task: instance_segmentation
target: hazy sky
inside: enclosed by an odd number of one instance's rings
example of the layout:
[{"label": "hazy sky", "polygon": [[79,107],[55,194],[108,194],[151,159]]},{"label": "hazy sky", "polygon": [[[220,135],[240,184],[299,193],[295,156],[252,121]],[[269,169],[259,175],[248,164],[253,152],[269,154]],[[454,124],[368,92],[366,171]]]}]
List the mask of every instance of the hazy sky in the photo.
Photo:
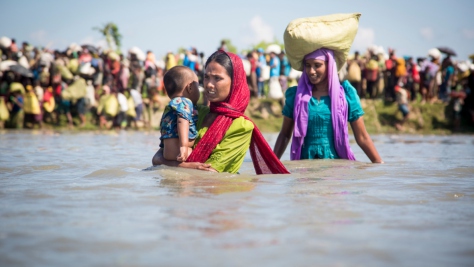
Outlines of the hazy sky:
[{"label": "hazy sky", "polygon": [[218,47],[221,39],[228,38],[240,50],[248,48],[262,40],[271,41],[275,38],[283,42],[283,32],[290,21],[297,18],[317,16],[336,13],[362,13],[357,36],[352,49],[363,51],[370,45],[376,45],[395,48],[398,55],[425,56],[430,47],[447,46],[457,51],[459,60],[467,59],[468,55],[474,54],[474,0],[403,0],[395,1],[329,0],[325,1],[311,0],[262,1],[254,0],[215,1],[207,0],[192,1],[182,0],[154,1],[86,0],[76,1],[64,0],[52,1],[14,0],[0,3],[1,11],[0,36],[7,36],[16,39],[18,43],[26,41],[34,45],[48,46],[55,49],[64,49],[71,43],[105,45],[104,38],[91,28],[113,22],[117,24],[122,35],[122,50],[127,50],[134,45],[144,50],[152,50],[159,58],[169,51],[175,51],[180,47],[194,47],[208,55]]}]

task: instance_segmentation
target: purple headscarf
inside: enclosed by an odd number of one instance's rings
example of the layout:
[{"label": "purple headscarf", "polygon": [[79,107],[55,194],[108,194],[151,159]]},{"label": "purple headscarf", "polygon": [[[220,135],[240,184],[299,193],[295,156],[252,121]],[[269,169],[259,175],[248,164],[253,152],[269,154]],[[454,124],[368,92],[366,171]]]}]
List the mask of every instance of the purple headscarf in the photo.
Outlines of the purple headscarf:
[{"label": "purple headscarf", "polygon": [[[350,147],[349,142],[347,122],[348,118],[348,105],[345,96],[344,90],[339,81],[336,63],[334,59],[334,55],[332,50],[321,48],[305,56],[305,60],[310,58],[327,61],[328,91],[331,101],[331,114],[334,137],[334,141],[335,149],[339,157],[343,159],[356,160]],[[301,149],[303,145],[307,130],[308,122],[308,104],[312,96],[312,90],[313,86],[310,82],[304,65],[302,75],[299,81],[295,98],[294,113],[294,120],[295,122],[290,156],[291,160],[299,160],[301,155]]]}]

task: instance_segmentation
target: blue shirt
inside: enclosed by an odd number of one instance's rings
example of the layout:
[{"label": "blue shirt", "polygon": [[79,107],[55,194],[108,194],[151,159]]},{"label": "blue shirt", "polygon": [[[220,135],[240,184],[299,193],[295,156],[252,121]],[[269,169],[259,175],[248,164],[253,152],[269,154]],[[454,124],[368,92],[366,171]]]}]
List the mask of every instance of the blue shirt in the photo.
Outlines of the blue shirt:
[{"label": "blue shirt", "polygon": [[289,76],[290,70],[291,72],[291,67],[288,60],[286,56],[284,56],[284,57],[281,61],[281,69],[280,74],[285,76]]},{"label": "blue shirt", "polygon": [[[160,138],[161,140],[169,138],[179,138],[177,127],[178,117],[184,118],[189,121],[189,128],[188,139],[195,139],[197,135],[197,130],[196,125],[198,117],[198,110],[193,107],[193,104],[190,99],[183,97],[174,97],[170,102],[165,108],[160,125],[161,136]],[[163,147],[163,142],[161,142],[160,147]]]},{"label": "blue shirt", "polygon": [[[301,151],[301,159],[314,159],[318,158],[323,159],[335,159],[339,158],[335,149],[331,113],[331,101],[330,96],[321,96],[319,102],[316,98],[312,97],[308,104],[308,126],[307,131]],[[350,84],[348,81],[344,81],[342,85],[344,89],[345,95],[348,105],[348,121],[352,122],[356,120],[364,114],[357,92]],[[285,94],[286,98],[285,105],[282,112],[284,116],[293,119],[294,104],[297,86],[295,86],[288,89]]]},{"label": "blue shirt", "polygon": [[280,62],[279,58],[275,56],[276,57],[271,58],[269,63],[270,67],[270,77],[280,76]]}]

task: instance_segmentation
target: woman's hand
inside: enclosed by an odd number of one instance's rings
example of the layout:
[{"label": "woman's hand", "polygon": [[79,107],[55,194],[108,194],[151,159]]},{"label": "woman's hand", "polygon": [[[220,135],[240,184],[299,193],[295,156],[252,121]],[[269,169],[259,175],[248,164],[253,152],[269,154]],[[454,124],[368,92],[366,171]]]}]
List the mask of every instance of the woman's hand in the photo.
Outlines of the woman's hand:
[{"label": "woman's hand", "polygon": [[163,151],[161,147],[152,158],[152,163],[154,166],[159,165],[164,165],[174,167],[178,167],[194,169],[202,170],[206,171],[217,172],[214,168],[212,168],[210,164],[203,163],[197,162],[182,162],[166,160],[163,155]]},{"label": "woman's hand", "polygon": [[178,165],[180,167],[194,169],[202,170],[205,171],[216,172],[218,171],[213,168],[212,168],[210,164],[203,163],[197,162],[183,162]]}]

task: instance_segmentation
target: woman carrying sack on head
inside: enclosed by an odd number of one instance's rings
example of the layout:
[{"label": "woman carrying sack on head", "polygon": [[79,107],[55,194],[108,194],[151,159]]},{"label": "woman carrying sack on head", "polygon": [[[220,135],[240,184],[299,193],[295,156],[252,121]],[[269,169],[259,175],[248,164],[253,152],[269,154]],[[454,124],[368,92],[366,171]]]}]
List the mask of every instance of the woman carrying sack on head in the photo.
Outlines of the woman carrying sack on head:
[{"label": "woman carrying sack on head", "polygon": [[357,143],[373,163],[383,163],[367,131],[362,117],[364,113],[356,90],[346,81],[340,84],[337,72],[345,62],[353,40],[357,32],[359,14],[337,14],[321,17],[298,19],[289,24],[284,34],[285,48],[292,67],[302,71],[302,76],[299,81],[298,86],[290,88],[286,91],[286,101],[283,111],[284,119],[282,127],[274,148],[275,155],[280,159],[292,137],[290,160],[311,159],[341,159],[356,160],[350,147],[347,122],[350,122]]}]

